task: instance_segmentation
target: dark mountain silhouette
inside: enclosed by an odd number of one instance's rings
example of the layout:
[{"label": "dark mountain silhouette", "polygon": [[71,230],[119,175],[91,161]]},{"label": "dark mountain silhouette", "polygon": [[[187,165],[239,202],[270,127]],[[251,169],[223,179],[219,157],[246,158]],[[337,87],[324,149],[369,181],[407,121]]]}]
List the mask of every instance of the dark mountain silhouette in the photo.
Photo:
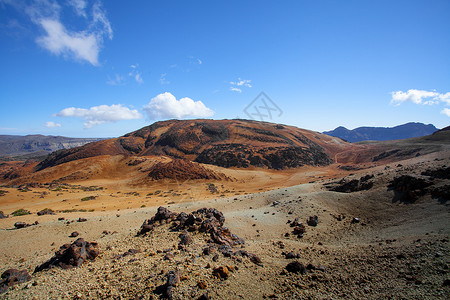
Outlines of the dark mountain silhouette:
[{"label": "dark mountain silhouette", "polygon": [[438,130],[434,125],[430,124],[426,125],[422,123],[416,123],[413,122],[393,127],[361,127],[351,130],[341,126],[331,131],[326,131],[322,133],[342,139],[351,142],[355,142],[371,140],[380,141],[404,139],[424,136],[432,134]]}]

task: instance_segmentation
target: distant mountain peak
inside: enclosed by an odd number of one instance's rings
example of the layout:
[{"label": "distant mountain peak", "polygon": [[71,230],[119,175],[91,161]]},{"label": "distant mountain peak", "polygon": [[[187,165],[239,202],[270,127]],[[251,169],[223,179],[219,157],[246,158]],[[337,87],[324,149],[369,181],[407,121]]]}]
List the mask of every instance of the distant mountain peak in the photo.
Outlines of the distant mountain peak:
[{"label": "distant mountain peak", "polygon": [[432,134],[439,130],[433,124],[425,124],[417,122],[411,122],[393,127],[360,127],[350,130],[342,126],[338,126],[335,130],[322,132],[325,134],[343,139],[350,142],[355,142],[371,140],[379,141],[403,139],[425,136]]}]

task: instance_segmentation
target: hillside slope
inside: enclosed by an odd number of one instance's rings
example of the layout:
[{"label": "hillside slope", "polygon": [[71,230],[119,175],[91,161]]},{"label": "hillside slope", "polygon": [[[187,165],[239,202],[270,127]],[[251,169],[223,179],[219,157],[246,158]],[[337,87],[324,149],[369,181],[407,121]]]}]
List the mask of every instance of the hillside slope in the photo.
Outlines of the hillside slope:
[{"label": "hillside slope", "polygon": [[54,152],[37,166],[37,171],[75,160],[103,155],[146,156],[165,156],[224,167],[265,167],[271,169],[279,169],[292,168],[308,165],[324,166],[332,163],[334,155],[339,152],[360,147],[323,134],[294,127],[270,123],[245,120],[170,120],[155,123],[121,137],[92,143],[76,148]]}]

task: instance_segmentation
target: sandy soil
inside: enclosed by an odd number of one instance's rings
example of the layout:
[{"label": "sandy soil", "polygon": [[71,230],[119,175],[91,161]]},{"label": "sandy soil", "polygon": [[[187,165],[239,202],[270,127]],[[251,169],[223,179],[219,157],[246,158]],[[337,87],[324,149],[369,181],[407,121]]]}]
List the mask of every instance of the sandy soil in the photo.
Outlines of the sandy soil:
[{"label": "sandy soil", "polygon": [[[221,182],[189,181],[181,182],[173,181],[155,182],[148,186],[131,187],[111,179],[72,182],[73,188],[54,191],[44,188],[33,188],[23,193],[15,188],[3,188],[7,193],[0,197],[0,210],[8,214],[19,208],[29,209],[34,214],[0,219],[0,272],[12,268],[27,269],[31,274],[36,266],[48,260],[61,245],[75,241],[69,235],[76,230],[87,241],[98,241],[101,253],[96,260],[70,270],[53,269],[33,274],[31,281],[17,285],[1,295],[1,299],[159,299],[158,288],[165,284],[167,272],[178,270],[182,279],[174,289],[173,299],[196,299],[206,293],[213,299],[260,299],[267,298],[290,299],[378,299],[383,298],[406,299],[446,299],[450,297],[449,277],[450,254],[449,239],[450,229],[449,204],[426,195],[413,203],[394,202],[394,192],[386,187],[394,177],[407,174],[421,177],[421,171],[450,165],[450,153],[443,151],[385,165],[364,166],[362,170],[344,171],[336,165],[324,168],[306,168],[280,172],[261,170],[226,170],[227,174],[235,180]],[[190,212],[202,207],[212,207],[224,212],[226,226],[245,241],[244,249],[261,257],[262,265],[256,265],[246,258],[241,261],[220,254],[216,261],[201,252],[208,238],[204,233],[193,233],[194,242],[186,250],[177,250],[179,232],[169,231],[169,225],[159,226],[148,236],[135,236],[143,221],[153,216],[160,204],[176,212]],[[341,178],[356,179],[368,174],[373,176],[374,187],[369,190],[350,193],[330,192],[324,184],[337,181]],[[301,274],[287,272],[285,267],[293,259],[286,259],[282,252],[292,252],[300,254],[296,260],[305,265],[324,266]],[[288,221],[297,217],[307,226],[303,239],[293,235]],[[221,280],[212,276],[212,269],[218,266],[233,266],[229,279]],[[53,215],[37,216],[36,212],[46,207],[56,211],[73,209],[88,210]],[[20,229],[12,229],[17,221],[40,224]],[[319,222],[316,227],[306,225],[307,218],[317,215]],[[96,191],[82,191],[77,185],[104,187]],[[119,258],[127,249],[140,249],[140,253]],[[175,255],[173,259],[163,260],[165,248]],[[450,184],[449,179],[438,179],[435,184]],[[94,200],[80,201],[87,196],[97,196]],[[79,217],[87,218],[87,222],[76,222]],[[360,223],[351,223],[354,216],[360,219]],[[205,289],[199,288],[199,282],[203,282]]]}]

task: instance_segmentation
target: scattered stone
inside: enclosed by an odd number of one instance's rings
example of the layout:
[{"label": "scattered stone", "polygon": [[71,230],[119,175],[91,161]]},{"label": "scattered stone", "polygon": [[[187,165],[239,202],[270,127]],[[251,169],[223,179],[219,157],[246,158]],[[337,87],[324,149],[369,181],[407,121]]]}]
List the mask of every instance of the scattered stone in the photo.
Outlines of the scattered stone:
[{"label": "scattered stone", "polygon": [[299,226],[297,226],[292,230],[293,234],[298,235],[303,235],[305,233],[306,229],[304,225],[303,224],[299,224]]},{"label": "scattered stone", "polygon": [[212,275],[219,278],[220,279],[227,279],[229,276],[229,269],[225,266],[220,266],[213,269]]},{"label": "scattered stone", "polygon": [[93,260],[97,257],[99,253],[98,246],[97,242],[86,242],[83,238],[79,238],[71,244],[65,244],[62,246],[60,248],[51,259],[35,268],[34,272],[38,272],[47,269],[55,267],[60,267],[64,269],[69,269],[74,267],[78,267],[84,262],[88,260]]},{"label": "scattered stone", "polygon": [[0,219],[8,218],[9,216],[10,215],[5,215],[2,210],[1,212],[0,210]]},{"label": "scattered stone", "polygon": [[293,261],[286,265],[286,267],[285,267],[288,272],[304,274],[306,273],[306,269],[304,265],[297,261]]},{"label": "scattered stone", "polygon": [[32,279],[31,278],[31,277],[26,269],[20,271],[16,269],[8,269],[1,275],[0,286],[0,294],[5,293],[8,289],[10,287],[16,284],[20,283],[24,283]]},{"label": "scattered stone", "polygon": [[356,217],[353,217],[352,221],[350,222],[353,224],[355,224],[360,223],[360,219]]},{"label": "scattered stone", "polygon": [[138,253],[141,253],[141,250],[137,249],[130,249],[128,250],[122,254],[117,256],[116,258],[119,259],[125,257],[125,256],[134,255]]},{"label": "scattered stone", "polygon": [[46,208],[38,212],[37,213],[38,216],[47,215],[54,215],[56,214],[52,209]]},{"label": "scattered stone", "polygon": [[88,220],[85,218],[81,218],[81,217],[76,221],[81,222],[85,222]]},{"label": "scattered stone", "polygon": [[177,286],[180,281],[179,271],[170,271],[167,275],[167,280],[165,286],[166,288],[165,295],[168,299],[172,299],[173,297],[173,288]]},{"label": "scattered stone", "polygon": [[163,260],[172,260],[174,258],[174,254],[172,253],[167,253],[163,258]]},{"label": "scattered stone", "polygon": [[76,237],[80,234],[79,233],[75,231],[71,233],[69,237]]},{"label": "scattered stone", "polygon": [[202,294],[198,299],[199,300],[210,300],[210,298],[208,294],[209,293],[204,293],[206,294]]},{"label": "scattered stone", "polygon": [[310,216],[307,222],[308,225],[311,226],[317,226],[318,224],[318,217],[316,216]]},{"label": "scattered stone", "polygon": [[283,252],[282,254],[284,255],[286,259],[293,259],[300,258],[300,255],[298,253],[290,252],[287,253]]},{"label": "scattered stone", "polygon": [[24,222],[16,222],[14,225],[15,228],[18,229],[19,229],[27,227],[32,226],[31,224],[28,224]]},{"label": "scattered stone", "polygon": [[197,285],[200,289],[206,289],[207,287],[207,285],[205,281],[202,280],[198,282]]},{"label": "scattered stone", "polygon": [[61,221],[66,219],[63,217],[59,217],[58,220]]}]

